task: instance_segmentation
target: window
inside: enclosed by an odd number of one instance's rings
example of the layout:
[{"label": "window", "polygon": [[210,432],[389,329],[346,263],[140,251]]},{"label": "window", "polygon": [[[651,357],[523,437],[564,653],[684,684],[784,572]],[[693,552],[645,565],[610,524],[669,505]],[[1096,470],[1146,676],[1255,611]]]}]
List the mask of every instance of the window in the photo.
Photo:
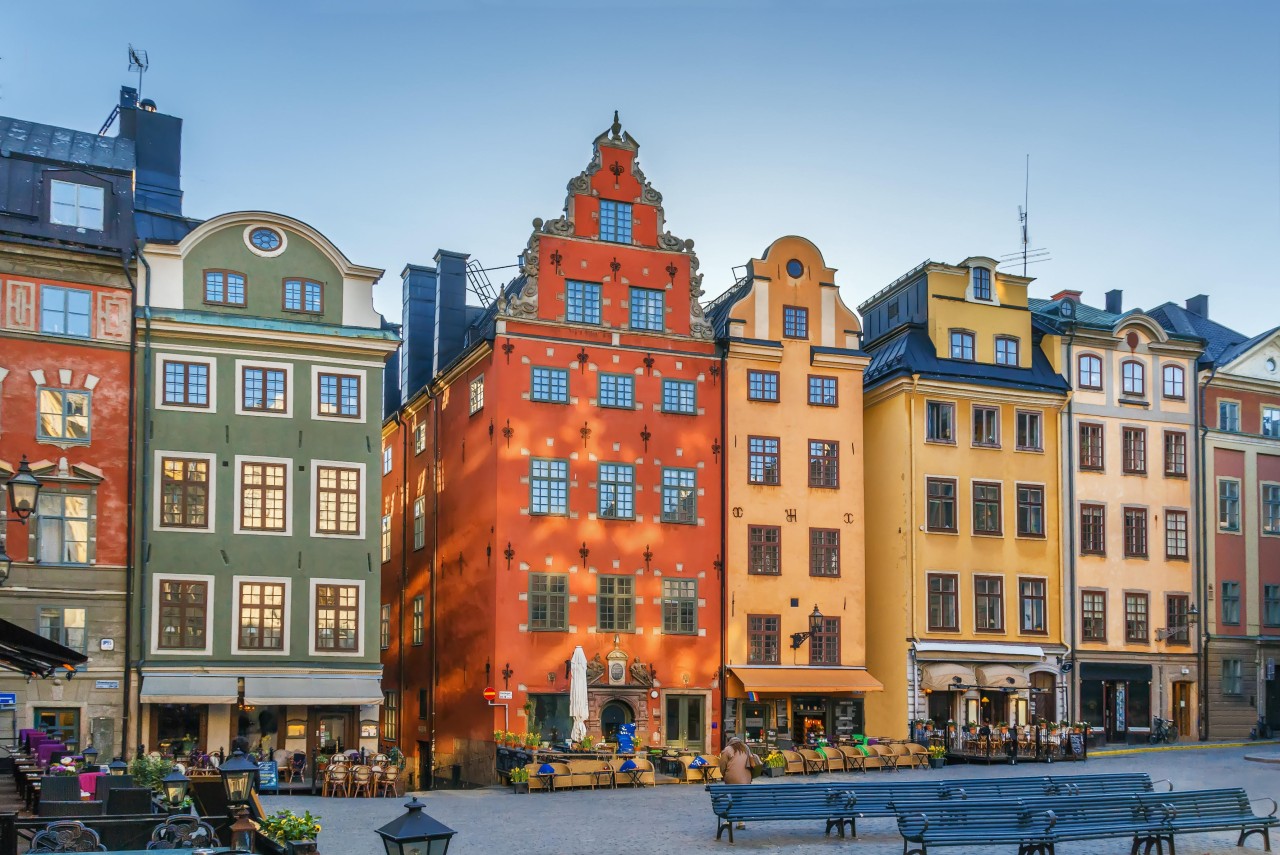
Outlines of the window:
[{"label": "window", "polygon": [[1274,438],[1280,438],[1280,408],[1267,406],[1263,406],[1261,420],[1261,432],[1263,436]]},{"label": "window", "polygon": [[1264,534],[1280,534],[1280,484],[1262,484],[1262,530]]},{"label": "window", "polygon": [[697,602],[696,581],[680,579],[664,579],[662,585],[663,635],[678,634],[693,635],[697,633]]},{"label": "window", "polygon": [[604,407],[630,409],[634,408],[634,378],[628,375],[610,374],[601,374],[599,380],[599,406]]},{"label": "window", "polygon": [[748,529],[748,574],[753,575],[780,575],[780,527],[751,525]]},{"label": "window", "polygon": [[752,484],[775,485],[780,484],[780,470],[779,439],[775,437],[752,437],[748,439],[749,460],[748,482]]},{"label": "window", "polygon": [[383,474],[386,475],[391,473],[393,469],[393,448],[389,446],[384,447],[382,452]]},{"label": "window", "polygon": [[281,369],[246,367],[242,367],[242,410],[249,411],[282,413],[287,411],[287,378],[285,370]]},{"label": "window", "polygon": [[632,205],[628,203],[606,200],[601,200],[599,212],[600,240],[629,244],[632,242]]},{"label": "window", "polygon": [[1087,641],[1105,642],[1107,637],[1106,630],[1106,591],[1083,591],[1082,596],[1082,640]]},{"label": "window", "polygon": [[662,386],[662,412],[684,414],[696,414],[696,385],[691,381],[664,379]]},{"label": "window", "polygon": [[1264,596],[1262,620],[1264,626],[1274,627],[1280,625],[1280,585],[1274,584],[1264,585]]},{"label": "window", "polygon": [[809,404],[817,406],[838,406],[838,400],[837,379],[833,377],[827,377],[810,375],[808,379],[809,383]]},{"label": "window", "polygon": [[1144,557],[1148,556],[1147,543],[1147,510],[1142,508],[1125,507],[1124,512],[1124,556],[1129,557]]},{"label": "window", "polygon": [[976,406],[972,409],[973,425],[972,442],[974,446],[991,447],[999,447],[999,432],[1000,410],[994,407]]},{"label": "window", "polygon": [[1003,578],[996,576],[986,576],[974,575],[975,616],[975,630],[986,632],[1003,632]]},{"label": "window", "polygon": [[[427,440],[426,422],[415,424],[414,431],[414,451],[415,455],[420,454],[426,450]],[[384,475],[391,470],[384,467]]]},{"label": "window", "polygon": [[953,330],[950,334],[950,354],[952,359],[973,361],[975,357],[975,338],[972,333]]},{"label": "window", "polygon": [[65,288],[47,285],[41,285],[41,332],[49,334],[88,338],[91,334],[90,318],[92,296],[89,290]]},{"label": "window", "polygon": [[948,402],[927,401],[926,406],[926,441],[954,443],[955,439],[954,429],[955,421],[955,404]]},{"label": "window", "polygon": [[1105,509],[1103,505],[1086,504],[1081,506],[1080,549],[1082,554],[1105,554]]},{"label": "window", "polygon": [[568,631],[568,575],[557,574],[531,573],[530,577],[529,604],[529,628],[533,631]]},{"label": "window", "polygon": [[186,528],[207,528],[209,523],[208,516],[209,464],[206,459],[164,457],[161,461],[161,527]]},{"label": "window", "polygon": [[360,531],[361,502],[360,471],[354,468],[318,466],[316,470],[317,509],[316,532],[323,534],[358,535]]},{"label": "window", "polygon": [[471,380],[469,384],[469,414],[473,415],[481,410],[484,406],[484,375],[480,375]]},{"label": "window", "polygon": [[597,609],[598,613],[597,629],[605,631],[631,632],[634,628],[634,597],[633,593],[634,581],[633,577],[603,575],[598,577]]},{"label": "window", "polygon": [[1166,641],[1171,644],[1189,644],[1188,614],[1189,610],[1189,597],[1185,595],[1167,595],[1166,600]]},{"label": "window", "polygon": [[36,520],[38,560],[45,563],[64,564],[88,564],[94,556],[93,544],[90,537],[93,498],[91,493],[52,492],[46,487],[38,496]]},{"label": "window", "polygon": [[780,615],[748,615],[748,660],[750,664],[778,664],[780,660]]},{"label": "window", "polygon": [[764,371],[748,370],[748,399],[754,401],[777,402],[779,398],[779,373],[772,371]]},{"label": "window", "polygon": [[204,302],[210,304],[242,307],[246,306],[246,278],[243,274],[231,271],[210,270],[205,272],[205,285]]},{"label": "window", "polygon": [[635,330],[664,331],[664,301],[665,295],[662,291],[632,287],[630,291],[630,327]]},{"label": "window", "polygon": [[38,387],[39,416],[37,434],[39,440],[51,441],[61,444],[66,443],[87,444],[90,440],[91,392]]},{"label": "window", "polygon": [[1186,477],[1187,441],[1187,435],[1182,432],[1164,432],[1164,470],[1166,476],[1181,477]]},{"label": "window", "polygon": [[159,618],[160,630],[158,642],[158,649],[198,650],[206,648],[207,590],[207,583],[202,581],[161,580],[159,582]]},{"label": "window", "polygon": [[1098,424],[1080,424],[1079,449],[1080,466],[1081,470],[1091,470],[1102,471],[1104,467],[1104,443],[1103,426]]},{"label": "window", "polygon": [[330,373],[318,373],[319,393],[319,415],[326,416],[360,419],[361,413],[360,376],[344,375]]},{"label": "window", "polygon": [[163,360],[163,401],[164,405],[207,408],[209,404],[209,364],[197,363]]},{"label": "window", "polygon": [[1185,373],[1182,367],[1175,365],[1166,365],[1163,369],[1163,398],[1183,399],[1185,395]]},{"label": "window", "polygon": [[85,608],[39,607],[38,612],[38,634],[43,637],[76,651],[83,652],[87,651],[86,612]]},{"label": "window", "polygon": [[956,521],[956,480],[929,478],[927,482],[927,530],[934,531],[955,532],[957,528]]},{"label": "window", "polygon": [[1231,658],[1223,658],[1222,663],[1222,694],[1227,695],[1243,695],[1242,660]]},{"label": "window", "polygon": [[394,691],[384,692],[384,702],[382,708],[382,725],[381,732],[383,740],[394,741],[398,739],[398,726],[399,714],[398,705],[399,693]]},{"label": "window", "polygon": [[809,440],[809,472],[808,485],[812,487],[839,488],[839,460],[837,443],[833,441],[819,440]]},{"label": "window", "polygon": [[532,369],[531,400],[539,402],[568,403],[568,369],[543,368],[535,367]]},{"label": "window", "polygon": [[1047,633],[1046,581],[1042,579],[1030,579],[1024,578],[1019,580],[1020,614],[1020,631],[1024,633]]},{"label": "window", "polygon": [[664,468],[662,475],[662,508],[661,521],[666,522],[684,524],[697,524],[696,470],[690,469]]},{"label": "window", "polygon": [[241,529],[283,532],[286,528],[286,468],[285,464],[243,462],[241,466],[240,505]]},{"label": "window", "polygon": [[836,529],[810,528],[809,533],[809,564],[811,576],[832,577],[840,577],[840,532]]},{"label": "window", "polygon": [[1145,367],[1143,363],[1132,360],[1122,362],[1122,395],[1141,397],[1145,395]]},{"label": "window", "polygon": [[601,288],[600,284],[569,280],[566,284],[567,304],[566,321],[574,323],[580,323],[597,325],[601,323]]},{"label": "window", "polygon": [[[282,583],[241,582],[239,594],[239,648],[250,650],[283,650],[285,587]],[[389,639],[389,614],[386,633]],[[383,643],[384,650],[389,645],[389,641]],[[389,606],[383,608],[389,610]]]},{"label": "window", "polygon": [[258,250],[264,255],[272,253],[281,248],[283,241],[281,234],[272,229],[264,227],[259,227],[252,230],[249,236],[249,242],[252,247]]},{"label": "window", "polygon": [[840,618],[834,617],[823,617],[820,621],[816,621],[812,626],[809,640],[810,652],[809,665],[839,665],[841,660],[840,653]]},{"label": "window", "polygon": [[1148,595],[1144,593],[1125,593],[1125,641],[1130,642],[1146,643],[1148,639]]},{"label": "window", "polygon": [[959,578],[952,574],[928,574],[928,630],[933,631],[958,631],[957,587]]},{"label": "window", "polygon": [[1239,432],[1241,428],[1240,425],[1240,406],[1237,402],[1224,401],[1220,401],[1218,408],[1218,428],[1223,431],[1232,432]]},{"label": "window", "polygon": [[1002,530],[1001,499],[1001,487],[1000,483],[974,482],[973,487],[973,529],[976,534],[1000,534]]},{"label": "window", "polygon": [[1236,480],[1219,478],[1218,483],[1218,506],[1219,526],[1220,530],[1236,532],[1240,530],[1240,482]]},{"label": "window", "polygon": [[1166,558],[1173,559],[1183,559],[1188,558],[1188,516],[1187,511],[1165,510]]},{"label": "window", "polygon": [[1240,601],[1240,583],[1235,581],[1223,581],[1221,585],[1221,604],[1222,622],[1226,625],[1239,625],[1241,616]]},{"label": "window", "polygon": [[285,279],[284,284],[283,307],[286,311],[294,311],[319,314],[323,312],[323,287],[321,283],[307,280],[293,279]]},{"label": "window", "polygon": [[419,550],[425,547],[425,497],[421,496],[415,499],[413,503],[413,550]]},{"label": "window", "polygon": [[385,563],[391,560],[392,527],[390,515],[384,515],[381,519],[380,540],[381,562]]},{"label": "window", "polygon": [[634,519],[634,497],[635,487],[634,466],[629,464],[609,463],[600,463],[598,488],[599,506],[599,516],[603,519]]},{"label": "window", "polygon": [[1023,537],[1043,537],[1045,533],[1044,528],[1044,487],[1036,485],[1024,485],[1020,484],[1016,486],[1017,494],[1017,535]]},{"label": "window", "polygon": [[531,514],[563,515],[567,513],[568,461],[560,459],[533,459],[531,463],[530,485],[531,489]]},{"label": "window", "polygon": [[411,643],[415,646],[419,646],[423,644],[425,635],[424,630],[424,621],[425,603],[424,596],[420,595],[413,598],[411,605]]},{"label": "window", "polygon": [[1042,414],[1038,412],[1018,411],[1016,415],[1016,445],[1019,450],[1043,451],[1042,426]]},{"label": "window", "polygon": [[52,224],[74,227],[80,229],[103,231],[105,188],[54,179],[50,181],[50,220]]},{"label": "window", "polygon": [[992,300],[991,283],[991,271],[985,268],[977,267],[972,268],[973,294],[974,299],[988,301]]},{"label": "window", "polygon": [[1146,430],[1141,428],[1124,427],[1122,431],[1122,471],[1129,474],[1145,474],[1147,470],[1146,455]]},{"label": "window", "polygon": [[996,364],[1017,367],[1019,363],[1019,339],[998,336],[995,340],[995,356]]},{"label": "window", "polygon": [[322,584],[315,587],[316,617],[316,649],[324,651],[356,651],[359,647],[359,587],[351,585]]},{"label": "window", "polygon": [[808,309],[804,307],[783,306],[783,333],[785,338],[793,338],[804,339],[808,338]]},{"label": "window", "polygon": [[1078,362],[1078,386],[1083,389],[1101,390],[1102,386],[1101,361],[1099,357],[1090,354],[1080,355]]}]

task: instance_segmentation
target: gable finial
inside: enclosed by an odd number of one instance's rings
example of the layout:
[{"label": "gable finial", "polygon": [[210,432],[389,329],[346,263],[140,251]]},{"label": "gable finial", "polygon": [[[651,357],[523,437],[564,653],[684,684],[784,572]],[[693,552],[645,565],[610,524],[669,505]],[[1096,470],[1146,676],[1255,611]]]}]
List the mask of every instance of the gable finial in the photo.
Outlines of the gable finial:
[{"label": "gable finial", "polygon": [[611,127],[611,138],[617,140],[621,140],[621,127],[618,110],[615,110]]}]

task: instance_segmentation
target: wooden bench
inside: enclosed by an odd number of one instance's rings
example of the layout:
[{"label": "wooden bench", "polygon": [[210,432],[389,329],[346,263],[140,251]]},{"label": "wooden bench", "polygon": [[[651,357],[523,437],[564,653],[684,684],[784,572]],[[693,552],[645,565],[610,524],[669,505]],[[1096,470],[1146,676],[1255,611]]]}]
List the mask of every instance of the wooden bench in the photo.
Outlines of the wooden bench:
[{"label": "wooden bench", "polygon": [[825,822],[825,833],[829,835],[835,827],[843,838],[845,823],[853,827],[856,811],[856,797],[851,793],[801,785],[773,784],[734,785],[714,784],[706,787],[710,795],[713,811],[717,818],[716,840],[721,839],[724,831],[728,830],[730,843],[734,843],[733,826],[734,822],[821,820]]}]

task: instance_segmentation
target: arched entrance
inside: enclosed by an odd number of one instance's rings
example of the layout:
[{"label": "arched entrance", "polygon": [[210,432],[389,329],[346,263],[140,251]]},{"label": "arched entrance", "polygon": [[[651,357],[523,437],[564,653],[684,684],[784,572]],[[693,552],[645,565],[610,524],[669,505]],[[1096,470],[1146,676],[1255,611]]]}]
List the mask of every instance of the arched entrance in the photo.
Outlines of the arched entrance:
[{"label": "arched entrance", "polygon": [[620,725],[634,722],[634,713],[632,709],[626,702],[615,699],[606,703],[600,711],[600,726],[603,737],[607,740],[615,739]]}]

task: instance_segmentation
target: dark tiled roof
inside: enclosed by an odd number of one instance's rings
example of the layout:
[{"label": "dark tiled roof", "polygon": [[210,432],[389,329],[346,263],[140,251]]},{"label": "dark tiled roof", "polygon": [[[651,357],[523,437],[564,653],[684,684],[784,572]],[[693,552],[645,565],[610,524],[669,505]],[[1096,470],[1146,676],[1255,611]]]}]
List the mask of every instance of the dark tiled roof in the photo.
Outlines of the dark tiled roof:
[{"label": "dark tiled roof", "polygon": [[[1101,329],[1112,329],[1123,315],[1109,312],[1077,301],[1074,308],[1076,324]],[[1059,321],[1062,317],[1059,310],[1064,300],[1048,300],[1028,298],[1028,309],[1056,328],[1060,328]]]},{"label": "dark tiled roof", "polygon": [[1027,369],[939,358],[926,330],[919,325],[906,325],[880,340],[873,350],[871,363],[865,374],[865,387],[870,390],[896,376],[918,374],[925,378],[1029,390],[1065,393],[1069,390],[1066,381],[1054,371],[1038,346],[1031,347],[1032,367]]},{"label": "dark tiled roof", "polygon": [[134,211],[134,219],[136,232],[139,237],[153,242],[170,244],[179,242],[202,222],[196,219],[136,210]]},{"label": "dark tiled roof", "polygon": [[749,272],[723,293],[719,295],[704,306],[704,312],[718,338],[722,338],[728,335],[728,322],[731,310],[735,304],[750,292],[753,280]]},{"label": "dark tiled roof", "polygon": [[51,161],[82,166],[93,169],[105,169],[126,172],[133,171],[135,164],[134,140],[118,137],[107,137],[8,117],[0,116],[0,157],[15,154]]},{"label": "dark tiled roof", "polygon": [[[1165,302],[1148,313],[1169,332],[1198,337],[1206,342],[1205,350],[1199,361],[1200,367],[1209,367],[1221,361],[1225,362],[1243,352],[1239,347],[1250,341],[1255,343],[1258,338],[1248,339],[1245,335],[1223,325],[1194,313],[1172,302]],[[1263,332],[1262,336],[1271,334]]]}]

